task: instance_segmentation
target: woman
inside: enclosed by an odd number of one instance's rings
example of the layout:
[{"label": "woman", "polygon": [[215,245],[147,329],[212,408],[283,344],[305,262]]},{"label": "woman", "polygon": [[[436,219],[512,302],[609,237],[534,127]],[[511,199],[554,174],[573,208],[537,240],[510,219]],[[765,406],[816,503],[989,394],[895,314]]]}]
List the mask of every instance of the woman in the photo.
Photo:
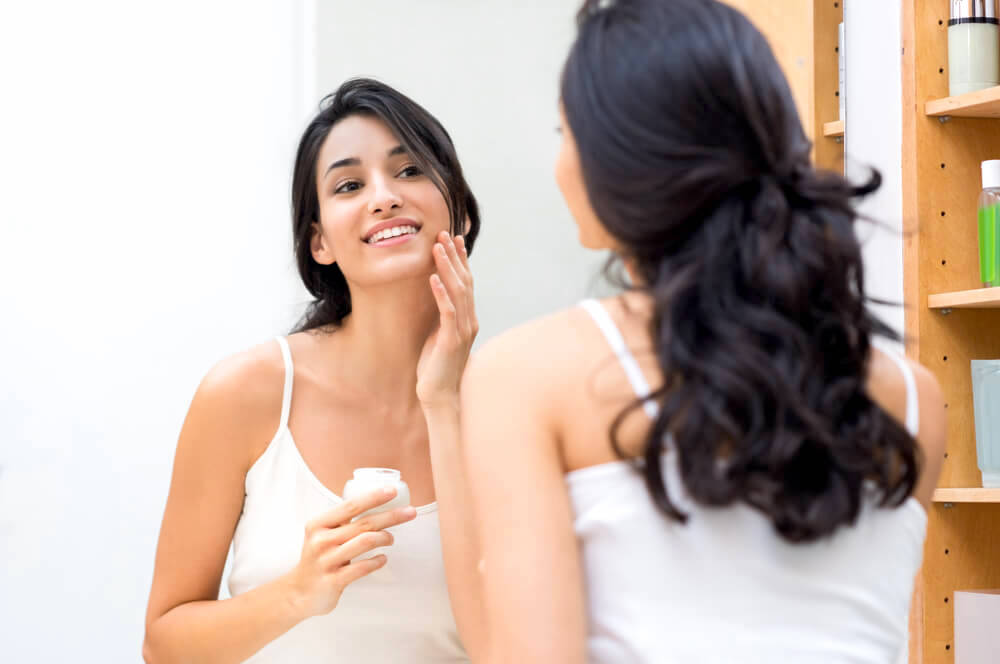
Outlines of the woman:
[{"label": "woman", "polygon": [[[300,141],[293,174],[293,232],[298,271],[315,300],[294,333],[224,360],[209,373],[196,393],[181,434],[158,548],[143,651],[146,662],[452,662],[469,661],[457,636],[445,584],[429,442],[441,431],[457,431],[459,379],[477,329],[467,255],[481,226],[476,202],[464,178],[450,137],[434,117],[400,92],[373,80],[348,80],[325,100]],[[400,470],[411,491],[412,506],[358,519],[352,518],[395,497],[394,491],[345,502],[338,494],[357,467],[389,467]],[[229,600],[216,599],[230,542],[234,548]]]},{"label": "woman", "polygon": [[463,384],[463,450],[480,538],[485,644],[483,662],[696,662],[895,663],[905,644],[908,610],[925,534],[926,513],[944,450],[944,411],[938,387],[929,372],[893,353],[871,348],[876,336],[894,336],[866,310],[861,249],[854,233],[851,197],[876,190],[879,176],[857,189],[837,174],[817,172],[786,81],[764,37],[735,9],[714,0],[586,2],[561,81],[562,146],[555,173],[585,247],[611,250],[623,263],[633,286],[622,296],[573,308],[515,329],[487,344],[472,360]]}]

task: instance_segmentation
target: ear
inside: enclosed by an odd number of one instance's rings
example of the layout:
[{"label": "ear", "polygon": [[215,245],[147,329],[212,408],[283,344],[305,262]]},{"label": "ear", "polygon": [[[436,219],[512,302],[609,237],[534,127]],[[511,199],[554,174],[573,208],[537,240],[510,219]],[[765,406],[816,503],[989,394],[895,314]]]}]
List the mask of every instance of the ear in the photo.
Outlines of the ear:
[{"label": "ear", "polygon": [[471,218],[467,215],[465,219],[464,229],[462,234],[463,236],[468,234],[471,229]]},{"label": "ear", "polygon": [[310,245],[312,257],[318,264],[325,265],[330,265],[336,262],[334,254],[323,235],[321,226],[317,221],[311,224],[311,233]]}]

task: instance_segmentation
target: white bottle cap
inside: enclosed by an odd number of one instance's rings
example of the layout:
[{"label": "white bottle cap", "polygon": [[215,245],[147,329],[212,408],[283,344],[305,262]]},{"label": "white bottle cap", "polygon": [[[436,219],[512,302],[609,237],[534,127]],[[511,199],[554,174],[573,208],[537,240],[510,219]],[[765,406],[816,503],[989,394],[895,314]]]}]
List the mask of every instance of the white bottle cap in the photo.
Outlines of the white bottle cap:
[{"label": "white bottle cap", "polygon": [[982,162],[981,166],[982,174],[982,185],[984,189],[989,188],[1000,188],[1000,160],[988,160]]}]

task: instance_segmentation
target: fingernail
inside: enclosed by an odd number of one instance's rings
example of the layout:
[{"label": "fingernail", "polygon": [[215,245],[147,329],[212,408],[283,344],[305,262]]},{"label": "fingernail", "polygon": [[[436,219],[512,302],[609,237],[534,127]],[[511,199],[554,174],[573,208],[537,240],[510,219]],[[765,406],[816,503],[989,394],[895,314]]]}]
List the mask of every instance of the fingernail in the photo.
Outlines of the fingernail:
[{"label": "fingernail", "polygon": [[390,496],[394,495],[396,491],[394,487],[385,487],[382,491],[384,495],[389,496]]},{"label": "fingernail", "polygon": [[402,515],[408,518],[410,517],[415,516],[416,512],[415,508],[411,506],[408,506],[402,510]]}]

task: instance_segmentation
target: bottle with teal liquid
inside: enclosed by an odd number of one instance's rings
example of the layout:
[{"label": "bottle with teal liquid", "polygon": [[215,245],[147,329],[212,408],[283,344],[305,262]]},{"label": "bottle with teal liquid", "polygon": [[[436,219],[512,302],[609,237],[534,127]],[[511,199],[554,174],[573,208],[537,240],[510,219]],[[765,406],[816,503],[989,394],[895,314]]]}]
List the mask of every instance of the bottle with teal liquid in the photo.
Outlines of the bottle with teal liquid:
[{"label": "bottle with teal liquid", "polygon": [[980,276],[983,287],[993,287],[1000,286],[1000,251],[998,251],[1000,216],[1000,160],[988,160],[981,163],[983,190],[979,198],[978,213],[978,233]]}]

